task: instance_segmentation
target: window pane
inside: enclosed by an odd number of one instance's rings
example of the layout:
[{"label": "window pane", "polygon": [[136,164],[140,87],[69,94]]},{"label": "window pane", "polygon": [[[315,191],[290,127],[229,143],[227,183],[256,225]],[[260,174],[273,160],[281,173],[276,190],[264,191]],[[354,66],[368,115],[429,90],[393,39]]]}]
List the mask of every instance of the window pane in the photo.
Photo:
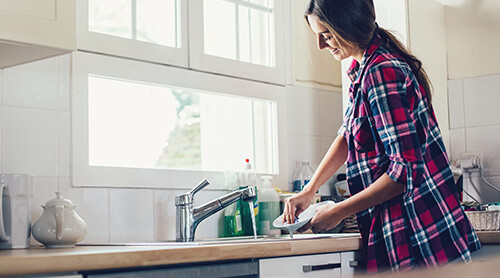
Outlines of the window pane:
[{"label": "window pane", "polygon": [[177,21],[176,0],[137,0],[137,39],[143,41],[164,45],[176,47],[181,47],[176,43],[181,40],[178,38]]},{"label": "window pane", "polygon": [[250,1],[230,0],[204,0],[204,50],[205,54],[257,64],[271,67],[275,66],[274,50],[275,44],[274,35],[274,1],[270,0],[254,0]]},{"label": "window pane", "polygon": [[89,165],[96,166],[198,170],[210,171],[240,170],[244,159],[249,158],[253,161],[257,171],[263,173],[274,173],[273,163],[277,156],[273,140],[276,135],[276,103],[272,101],[254,99],[182,89],[99,76],[90,75],[88,79],[89,85]]},{"label": "window pane", "polygon": [[237,59],[236,49],[237,50],[236,44],[235,19],[236,21],[235,12],[235,4],[222,0],[211,0],[205,1],[204,12],[204,39],[205,54],[231,59]]},{"label": "window pane", "polygon": [[131,38],[132,32],[131,23],[132,25],[131,0],[110,0],[106,1],[96,0],[89,0],[89,31],[101,33],[126,38]]},{"label": "window pane", "polygon": [[130,39],[144,41],[156,44],[174,47],[180,47],[179,31],[178,0],[109,0],[105,1],[95,0],[89,0],[89,31]]}]

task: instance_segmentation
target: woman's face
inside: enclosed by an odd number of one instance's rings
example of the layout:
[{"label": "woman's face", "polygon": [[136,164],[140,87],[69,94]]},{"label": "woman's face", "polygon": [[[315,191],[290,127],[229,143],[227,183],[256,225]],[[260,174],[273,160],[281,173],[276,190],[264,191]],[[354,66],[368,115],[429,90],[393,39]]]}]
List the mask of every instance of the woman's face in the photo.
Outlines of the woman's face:
[{"label": "woman's face", "polygon": [[361,61],[363,55],[363,51],[357,47],[341,44],[339,42],[329,31],[322,21],[318,17],[314,15],[308,15],[307,19],[312,30],[316,34],[317,38],[317,42],[319,49],[328,49],[335,59],[340,61],[347,58],[352,56],[354,58],[359,61]]}]

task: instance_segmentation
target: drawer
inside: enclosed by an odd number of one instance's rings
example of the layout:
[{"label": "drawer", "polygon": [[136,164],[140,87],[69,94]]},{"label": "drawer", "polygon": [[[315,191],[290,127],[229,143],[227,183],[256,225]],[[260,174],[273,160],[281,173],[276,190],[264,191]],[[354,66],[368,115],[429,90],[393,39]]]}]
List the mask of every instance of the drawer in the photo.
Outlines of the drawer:
[{"label": "drawer", "polygon": [[260,277],[268,278],[269,277],[341,277],[341,258],[340,253],[332,253],[328,254],[324,254],[297,256],[264,259],[259,260],[259,271]]}]

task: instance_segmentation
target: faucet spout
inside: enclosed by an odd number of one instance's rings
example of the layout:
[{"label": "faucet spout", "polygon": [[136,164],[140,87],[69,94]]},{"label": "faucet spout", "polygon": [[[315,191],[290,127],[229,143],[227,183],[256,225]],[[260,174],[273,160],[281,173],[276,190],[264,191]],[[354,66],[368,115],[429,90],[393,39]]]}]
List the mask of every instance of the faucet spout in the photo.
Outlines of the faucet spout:
[{"label": "faucet spout", "polygon": [[[176,241],[194,241],[194,237],[196,229],[199,223],[205,219],[241,199],[247,201],[251,201],[255,199],[257,194],[255,187],[247,187],[227,194],[219,198],[204,204],[193,209],[193,194],[202,189],[192,190],[187,193],[178,195],[176,197]],[[208,181],[205,180],[200,183],[204,185],[202,188],[208,185]],[[195,189],[200,187],[199,184]]]}]

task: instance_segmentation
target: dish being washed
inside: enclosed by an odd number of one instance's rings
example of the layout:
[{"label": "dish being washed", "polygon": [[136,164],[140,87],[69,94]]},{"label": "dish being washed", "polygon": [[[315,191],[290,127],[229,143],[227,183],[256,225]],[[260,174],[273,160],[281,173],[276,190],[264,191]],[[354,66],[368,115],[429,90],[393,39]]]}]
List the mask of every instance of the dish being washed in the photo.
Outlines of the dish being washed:
[{"label": "dish being washed", "polygon": [[292,224],[284,223],[283,218],[283,214],[276,218],[273,222],[273,226],[275,227],[289,232],[292,237],[293,232],[299,229],[311,221],[315,214],[318,207],[323,205],[330,204],[334,204],[333,200],[316,203],[311,205],[296,218],[295,223]]}]

